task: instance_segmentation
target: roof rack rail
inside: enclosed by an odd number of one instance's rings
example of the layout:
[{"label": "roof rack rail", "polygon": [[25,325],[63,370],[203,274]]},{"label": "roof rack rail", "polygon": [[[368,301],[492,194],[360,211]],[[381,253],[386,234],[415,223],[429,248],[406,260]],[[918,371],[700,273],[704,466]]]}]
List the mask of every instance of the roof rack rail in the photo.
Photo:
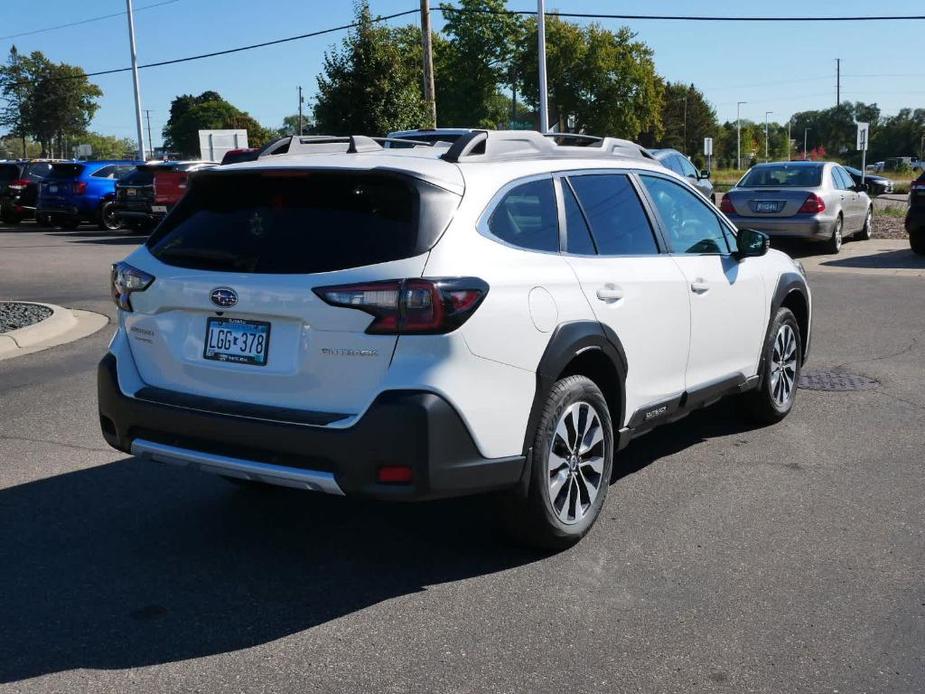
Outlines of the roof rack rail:
[{"label": "roof rack rail", "polygon": [[[641,159],[655,159],[645,148],[628,140],[575,133],[540,133],[536,131],[502,131],[476,130],[458,139],[441,158],[452,163],[460,163],[465,161],[482,162],[537,158],[568,158],[627,157]],[[558,144],[557,139],[572,140],[577,142]],[[584,144],[577,144],[578,139]]]},{"label": "roof rack rail", "polygon": [[352,154],[377,151],[384,149],[383,144],[389,142],[399,143],[413,148],[420,146],[433,147],[439,144],[445,145],[449,143],[432,142],[399,138],[379,137],[372,137],[361,135],[342,136],[320,135],[294,135],[282,138],[266,146],[259,154],[258,158],[269,156],[285,154],[297,154],[346,153]]}]

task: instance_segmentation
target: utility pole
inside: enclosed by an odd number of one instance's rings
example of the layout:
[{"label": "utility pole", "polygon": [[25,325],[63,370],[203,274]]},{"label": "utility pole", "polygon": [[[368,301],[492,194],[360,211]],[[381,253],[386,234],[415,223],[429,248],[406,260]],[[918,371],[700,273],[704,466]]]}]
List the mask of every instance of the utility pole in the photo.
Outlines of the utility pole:
[{"label": "utility pole", "polygon": [[765,111],[765,133],[766,137],[765,158],[765,163],[767,163],[769,159],[769,129],[768,116],[774,112],[772,111]]},{"label": "utility pole", "polygon": [[427,110],[428,126],[436,129],[436,112],[432,41],[429,0],[421,0],[420,4],[422,40],[424,67],[424,97]]},{"label": "utility pole", "polygon": [[301,136],[303,133],[303,107],[304,99],[302,93],[302,86],[299,84],[298,89],[299,107],[298,110],[299,121],[298,134]]},{"label": "utility pole", "polygon": [[539,82],[539,95],[540,117],[539,129],[541,133],[546,133],[548,129],[548,105],[547,101],[548,93],[546,67],[545,15],[545,4],[544,0],[537,0],[538,50]]},{"label": "utility pole", "polygon": [[690,89],[688,86],[688,93],[684,97],[684,144],[683,150],[685,155],[689,154],[688,153],[688,143],[687,132],[688,119],[687,115],[688,111],[688,97]]},{"label": "utility pole", "polygon": [[736,121],[737,137],[737,170],[741,170],[741,138],[740,115],[740,106],[748,103],[744,101],[737,102],[737,117]]},{"label": "utility pole", "polygon": [[141,102],[136,49],[132,0],[126,0],[131,57],[131,58],[135,105],[137,134],[138,142],[138,156],[140,160],[144,160],[145,156],[145,146],[141,110]]},{"label": "utility pole", "polygon": [[836,92],[837,96],[836,103],[836,107],[840,105],[841,100],[840,99],[840,65],[841,59],[836,57]]},{"label": "utility pole", "polygon": [[788,161],[790,161],[792,157],[792,140],[791,136],[792,120],[792,115],[788,122]]},{"label": "utility pole", "polygon": [[146,115],[147,124],[148,144],[150,152],[151,158],[154,159],[154,152],[153,141],[151,131],[151,123],[150,116],[151,110],[145,109],[144,111]]},{"label": "utility pole", "polygon": [[807,160],[807,134],[810,129],[808,128],[804,128],[804,144],[803,161]]}]

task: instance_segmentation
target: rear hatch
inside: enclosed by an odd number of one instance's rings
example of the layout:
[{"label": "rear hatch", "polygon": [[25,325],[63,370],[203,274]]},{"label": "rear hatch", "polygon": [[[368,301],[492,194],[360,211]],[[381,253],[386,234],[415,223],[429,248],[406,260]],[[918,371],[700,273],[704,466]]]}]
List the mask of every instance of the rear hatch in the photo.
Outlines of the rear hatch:
[{"label": "rear hatch", "polygon": [[154,191],[153,186],[155,167],[147,165],[139,166],[117,182],[116,186],[116,201],[119,207],[128,211],[149,212],[154,201]]},{"label": "rear hatch", "polygon": [[39,206],[43,209],[66,209],[74,206],[73,196],[82,194],[86,186],[86,182],[81,182],[79,178],[85,167],[81,164],[67,163],[53,165],[49,176],[39,184]]},{"label": "rear hatch", "polygon": [[132,295],[133,312],[125,314],[125,324],[141,378],[147,384],[167,390],[237,402],[348,415],[361,412],[373,398],[388,369],[398,337],[365,332],[374,319],[365,311],[331,305],[319,299],[313,288],[422,276],[428,251],[446,227],[460,196],[409,176],[353,171],[304,171],[216,172],[194,176],[189,191],[139,252],[128,259],[157,278],[145,291]]},{"label": "rear hatch", "polygon": [[0,195],[5,193],[10,183],[20,178],[20,167],[15,164],[0,164]]}]

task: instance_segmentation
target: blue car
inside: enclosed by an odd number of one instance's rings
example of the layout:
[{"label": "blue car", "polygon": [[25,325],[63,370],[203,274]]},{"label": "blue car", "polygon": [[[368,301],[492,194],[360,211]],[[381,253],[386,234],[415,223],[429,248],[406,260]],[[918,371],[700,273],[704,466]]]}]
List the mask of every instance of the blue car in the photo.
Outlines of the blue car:
[{"label": "blue car", "polygon": [[47,226],[59,226],[69,229],[75,228],[83,221],[95,223],[102,230],[117,230],[122,225],[113,210],[116,181],[144,162],[126,160],[54,163],[50,175],[40,184],[36,215],[37,224]]}]

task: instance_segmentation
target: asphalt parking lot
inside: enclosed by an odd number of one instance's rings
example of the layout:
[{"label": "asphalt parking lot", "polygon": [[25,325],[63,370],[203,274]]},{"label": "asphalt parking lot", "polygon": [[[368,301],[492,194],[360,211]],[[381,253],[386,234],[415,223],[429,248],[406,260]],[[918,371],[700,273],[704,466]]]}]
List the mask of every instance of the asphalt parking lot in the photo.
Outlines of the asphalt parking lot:
[{"label": "asphalt parking lot", "polygon": [[[721,403],[636,441],[615,461],[616,477],[599,524],[578,547],[552,556],[513,548],[500,538],[491,520],[491,499],[469,499],[424,505],[388,506],[279,490],[256,493],[238,489],[217,478],[134,460],[105,446],[96,419],[95,368],[113,331],[108,327],[86,339],[0,363],[0,692],[132,691],[455,692],[912,692],[925,690],[925,265],[898,240],[848,243],[840,257],[804,255],[816,303],[811,367],[875,378],[878,388],[853,392],[801,391],[793,415],[775,427],[753,429],[739,421],[734,402]],[[130,252],[143,238],[119,233],[42,231],[28,224],[0,230],[0,298],[44,301],[115,317],[107,287],[109,264]]]}]

